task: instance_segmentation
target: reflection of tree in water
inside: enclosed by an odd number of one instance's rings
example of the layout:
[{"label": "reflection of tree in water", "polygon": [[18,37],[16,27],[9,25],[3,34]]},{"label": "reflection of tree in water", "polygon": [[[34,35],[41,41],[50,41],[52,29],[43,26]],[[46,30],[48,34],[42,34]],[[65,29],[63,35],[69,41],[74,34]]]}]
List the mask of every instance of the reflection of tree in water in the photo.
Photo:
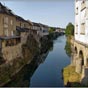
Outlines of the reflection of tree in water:
[{"label": "reflection of tree in water", "polygon": [[12,81],[6,84],[5,86],[8,87],[13,87],[11,86],[16,87],[29,87],[30,86],[30,82],[31,78],[35,71],[38,67],[40,64],[44,62],[49,52],[53,46],[53,42],[49,41],[46,46],[46,48],[44,48],[44,44],[41,50],[39,51],[41,51],[40,55],[36,56],[35,57],[31,62],[32,63],[25,65],[27,66],[24,66],[22,70],[19,72],[13,77],[12,76]]},{"label": "reflection of tree in water", "polygon": [[71,49],[71,45],[70,38],[67,38],[66,44],[65,47],[66,54],[70,57],[71,57],[71,53],[72,53]]}]

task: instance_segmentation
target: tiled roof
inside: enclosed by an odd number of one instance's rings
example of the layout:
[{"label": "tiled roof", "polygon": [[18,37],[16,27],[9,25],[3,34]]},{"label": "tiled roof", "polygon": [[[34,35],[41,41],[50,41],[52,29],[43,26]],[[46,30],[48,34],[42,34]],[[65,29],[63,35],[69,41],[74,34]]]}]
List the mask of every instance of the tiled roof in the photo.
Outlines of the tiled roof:
[{"label": "tiled roof", "polygon": [[32,22],[34,26],[36,26],[40,27],[39,23]]},{"label": "tiled roof", "polygon": [[16,16],[16,20],[17,20],[28,23],[29,24],[33,25],[31,21],[27,20],[26,20],[23,18],[17,15],[14,16]]},{"label": "tiled roof", "polygon": [[40,26],[44,27],[48,27],[50,26],[40,23],[39,22]]},{"label": "tiled roof", "polygon": [[25,21],[23,18],[17,15],[14,16],[16,16],[16,20],[23,21]]}]

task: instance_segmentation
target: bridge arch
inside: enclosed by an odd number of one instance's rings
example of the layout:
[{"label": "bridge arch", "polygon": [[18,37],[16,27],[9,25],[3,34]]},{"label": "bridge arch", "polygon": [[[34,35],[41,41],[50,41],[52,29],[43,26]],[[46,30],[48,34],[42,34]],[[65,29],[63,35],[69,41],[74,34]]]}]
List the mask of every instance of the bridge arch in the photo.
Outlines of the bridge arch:
[{"label": "bridge arch", "polygon": [[75,52],[77,55],[78,51],[76,45],[75,48]]},{"label": "bridge arch", "polygon": [[81,49],[79,52],[79,57],[81,60],[81,66],[85,65],[84,64],[84,60],[83,51]]},{"label": "bridge arch", "polygon": [[88,58],[87,56],[86,63],[87,68],[88,66]]}]

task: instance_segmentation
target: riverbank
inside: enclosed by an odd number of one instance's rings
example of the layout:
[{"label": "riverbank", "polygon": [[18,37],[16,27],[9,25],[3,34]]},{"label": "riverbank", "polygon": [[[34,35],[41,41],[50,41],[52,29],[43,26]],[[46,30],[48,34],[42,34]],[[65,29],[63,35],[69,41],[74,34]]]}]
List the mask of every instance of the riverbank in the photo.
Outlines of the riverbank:
[{"label": "riverbank", "polygon": [[[4,64],[0,65],[0,86],[2,86],[7,83],[7,82],[11,80],[11,78],[23,68],[25,64],[30,63],[33,58],[35,55],[35,53],[36,55],[38,51],[36,50],[38,50],[38,46],[36,41],[30,36],[32,35],[29,35],[28,38],[27,43],[23,45],[22,45],[21,49],[22,51],[21,55],[22,53],[22,57],[16,58],[12,60],[7,63],[2,63]],[[31,41],[31,43],[28,42]],[[29,47],[30,46],[32,47]]]},{"label": "riverbank", "polygon": [[14,59],[11,61],[7,63],[5,63],[1,65],[0,66],[0,71],[1,69],[0,76],[1,76],[0,79],[0,86],[2,86],[6,84],[7,82],[11,81],[11,78],[21,70],[24,66],[32,61],[34,57],[39,57],[39,54],[43,54],[42,53],[47,51],[47,47],[49,47],[51,43],[51,45],[53,44],[51,42],[53,41],[53,36],[50,40],[49,36],[46,38],[42,38],[40,42],[41,43],[41,47],[40,49],[39,44],[33,37],[33,35],[29,35],[27,40],[26,43],[27,44],[22,45],[21,49],[22,47],[22,55],[24,56]]},{"label": "riverbank", "polygon": [[42,48],[41,51],[42,49],[42,53],[39,54],[39,55],[32,59],[32,61],[28,64],[23,67],[15,76],[13,76],[11,81],[5,85],[3,86],[6,87],[30,87],[28,86],[33,87],[53,87],[51,86],[56,87],[60,87],[64,86],[62,78],[62,74],[61,72],[62,68],[66,66],[70,63],[70,59],[69,58],[66,54],[64,48],[66,41],[66,37],[64,36],[58,36],[58,38],[57,38],[51,42],[49,42],[47,41],[46,49]]}]

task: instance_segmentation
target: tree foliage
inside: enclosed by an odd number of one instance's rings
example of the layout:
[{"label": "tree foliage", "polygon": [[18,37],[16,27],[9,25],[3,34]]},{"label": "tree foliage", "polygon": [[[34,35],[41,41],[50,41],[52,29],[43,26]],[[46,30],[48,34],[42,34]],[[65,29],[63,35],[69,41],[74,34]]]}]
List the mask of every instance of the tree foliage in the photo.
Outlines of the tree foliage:
[{"label": "tree foliage", "polygon": [[56,30],[52,27],[49,28],[49,33],[52,33]]},{"label": "tree foliage", "polygon": [[68,36],[74,35],[74,25],[71,23],[69,23],[66,27],[65,33],[67,37]]}]

